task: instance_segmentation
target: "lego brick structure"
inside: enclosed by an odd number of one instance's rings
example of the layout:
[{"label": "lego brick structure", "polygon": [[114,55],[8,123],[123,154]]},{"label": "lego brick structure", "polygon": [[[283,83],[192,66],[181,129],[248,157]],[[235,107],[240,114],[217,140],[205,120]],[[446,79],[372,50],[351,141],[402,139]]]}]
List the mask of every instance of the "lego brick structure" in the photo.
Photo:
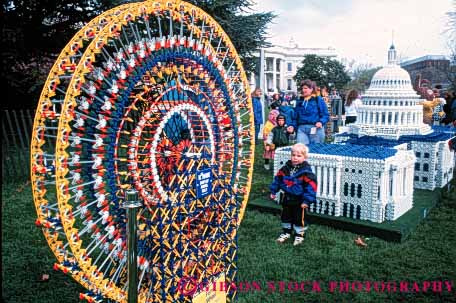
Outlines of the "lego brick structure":
[{"label": "lego brick structure", "polygon": [[[382,222],[386,220],[394,220],[412,208],[413,201],[413,183],[415,156],[411,151],[374,146],[372,147],[357,145],[315,144],[309,146],[310,152],[308,161],[317,177],[318,184],[317,195],[317,203],[310,207],[309,211],[334,216],[341,216],[375,222]],[[276,150],[274,165],[274,174],[291,157],[291,147],[284,147]]]}]

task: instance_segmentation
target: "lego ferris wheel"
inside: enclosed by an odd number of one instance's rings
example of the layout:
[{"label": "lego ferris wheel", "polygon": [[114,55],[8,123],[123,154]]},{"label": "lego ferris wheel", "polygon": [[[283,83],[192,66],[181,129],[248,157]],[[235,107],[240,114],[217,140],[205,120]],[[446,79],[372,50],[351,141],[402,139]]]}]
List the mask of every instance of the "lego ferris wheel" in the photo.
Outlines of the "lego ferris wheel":
[{"label": "lego ferris wheel", "polygon": [[[221,275],[227,283],[235,279],[236,234],[248,197],[252,176],[254,145],[253,116],[248,83],[239,57],[229,38],[213,18],[197,7],[181,1],[148,1],[122,5],[106,12],[91,21],[78,32],[61,52],[50,72],[40,98],[34,123],[31,147],[32,186],[38,219],[36,223],[42,230],[57,260],[54,267],[68,273],[88,290],[81,297],[93,302],[104,300],[124,302],[127,294],[126,245],[126,211],[121,208],[126,190],[136,189],[143,204],[138,215],[138,290],[140,302],[189,302],[193,299],[179,289],[180,280],[189,276],[198,283],[206,283]],[[227,288],[228,302],[235,296],[236,289]]]}]

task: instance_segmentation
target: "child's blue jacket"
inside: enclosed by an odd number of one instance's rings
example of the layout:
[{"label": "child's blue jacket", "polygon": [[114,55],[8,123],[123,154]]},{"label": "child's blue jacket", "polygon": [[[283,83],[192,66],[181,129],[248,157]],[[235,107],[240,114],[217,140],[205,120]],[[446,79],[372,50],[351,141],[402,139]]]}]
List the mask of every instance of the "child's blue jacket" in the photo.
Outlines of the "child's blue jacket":
[{"label": "child's blue jacket", "polygon": [[270,187],[271,194],[275,194],[281,189],[285,194],[282,203],[285,205],[293,205],[304,204],[308,205],[316,201],[317,183],[316,177],[307,161],[305,161],[301,164],[297,166],[292,166],[291,160],[289,160],[277,173]]}]

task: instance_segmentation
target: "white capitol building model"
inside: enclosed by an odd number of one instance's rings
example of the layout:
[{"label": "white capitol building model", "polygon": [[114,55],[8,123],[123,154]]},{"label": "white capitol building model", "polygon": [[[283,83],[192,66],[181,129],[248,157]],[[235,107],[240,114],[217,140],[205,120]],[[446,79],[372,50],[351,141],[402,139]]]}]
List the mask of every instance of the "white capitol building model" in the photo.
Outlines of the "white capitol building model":
[{"label": "white capitol building model", "polygon": [[[317,203],[311,206],[310,211],[335,216],[341,216],[380,223],[386,220],[395,220],[413,207],[413,188],[433,190],[444,186],[452,179],[454,166],[454,153],[449,150],[448,142],[455,134],[443,131],[434,131],[430,126],[423,123],[423,109],[419,95],[413,90],[408,72],[397,65],[395,48],[391,46],[388,52],[388,65],[377,72],[372,79],[370,87],[362,98],[363,105],[360,107],[356,123],[343,127],[335,137],[335,144],[313,144],[309,146],[310,152],[308,161],[318,178]],[[274,174],[290,157],[290,147],[285,147],[277,150],[274,165]]]},{"label": "white capitol building model", "polygon": [[423,123],[423,106],[418,102],[422,101],[417,93],[412,86],[410,77],[407,71],[403,69],[397,64],[396,57],[396,50],[392,44],[388,52],[388,65],[380,70],[373,76],[370,86],[362,98],[363,104],[358,111],[358,117],[355,125],[351,126],[351,133],[358,135],[380,136],[384,138],[393,139],[397,139],[403,135],[425,135],[431,133],[433,129],[428,125]]}]

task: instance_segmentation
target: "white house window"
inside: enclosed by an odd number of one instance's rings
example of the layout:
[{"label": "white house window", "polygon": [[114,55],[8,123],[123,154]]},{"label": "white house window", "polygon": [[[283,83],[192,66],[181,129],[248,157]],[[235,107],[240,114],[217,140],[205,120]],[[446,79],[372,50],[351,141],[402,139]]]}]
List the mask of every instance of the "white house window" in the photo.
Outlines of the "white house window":
[{"label": "white house window", "polygon": [[291,72],[292,70],[292,63],[287,63],[287,71]]}]

